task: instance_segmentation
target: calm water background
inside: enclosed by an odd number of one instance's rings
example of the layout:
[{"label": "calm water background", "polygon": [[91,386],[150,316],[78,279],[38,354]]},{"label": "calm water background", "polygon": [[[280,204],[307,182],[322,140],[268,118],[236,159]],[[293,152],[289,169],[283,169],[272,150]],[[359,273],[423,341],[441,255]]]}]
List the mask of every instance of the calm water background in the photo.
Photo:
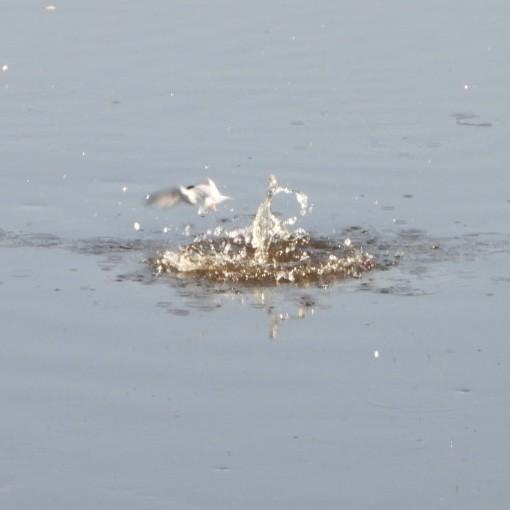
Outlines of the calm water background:
[{"label": "calm water background", "polygon": [[[509,7],[507,1],[323,2],[78,1],[57,3],[51,11],[44,2],[26,0],[2,6],[0,20],[0,258],[1,334],[0,507],[13,509],[390,508],[506,508],[510,496],[509,305],[510,298],[508,140],[510,57]],[[315,209],[301,224],[316,236],[343,236],[344,229],[355,225],[370,229],[400,262],[395,268],[323,289],[276,288],[211,292],[198,283],[184,285],[171,278],[152,279],[144,260],[150,247],[174,242],[188,223],[198,233],[236,215],[250,220],[265,192],[268,173],[309,194]],[[210,175],[234,201],[203,220],[187,207],[163,212],[142,207],[144,195],[161,187],[198,180]]]}]

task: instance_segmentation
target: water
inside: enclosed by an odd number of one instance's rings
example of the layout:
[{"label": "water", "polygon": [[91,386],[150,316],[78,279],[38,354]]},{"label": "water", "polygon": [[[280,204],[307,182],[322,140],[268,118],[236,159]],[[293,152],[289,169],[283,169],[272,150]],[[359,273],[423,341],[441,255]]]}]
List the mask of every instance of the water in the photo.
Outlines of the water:
[{"label": "water", "polygon": [[175,250],[166,250],[154,257],[150,258],[149,262],[158,273],[171,272],[181,276],[221,283],[250,283],[256,285],[267,285],[283,283],[294,283],[302,285],[313,283],[323,284],[348,277],[359,277],[365,272],[374,268],[375,264],[372,256],[363,251],[363,247],[352,247],[349,237],[340,241],[315,239],[301,229],[289,231],[288,226],[296,223],[297,215],[283,220],[276,217],[271,208],[273,198],[282,193],[294,195],[300,207],[300,214],[305,215],[308,210],[308,198],[305,193],[285,187],[279,186],[275,176],[270,175],[267,195],[258,208],[252,224],[243,228],[228,230],[219,227],[211,233],[197,237],[194,241]]},{"label": "water", "polygon": [[[509,235],[508,150],[508,5],[503,2],[389,2],[222,3],[79,1],[52,9],[28,0],[4,7],[0,21],[0,82],[1,128],[0,247],[1,337],[0,506],[7,508],[424,508],[505,508],[508,500],[508,369]],[[144,196],[158,188],[202,182],[210,176],[231,200],[203,218],[190,207],[155,210],[144,205]],[[324,275],[332,254],[335,270]]]}]

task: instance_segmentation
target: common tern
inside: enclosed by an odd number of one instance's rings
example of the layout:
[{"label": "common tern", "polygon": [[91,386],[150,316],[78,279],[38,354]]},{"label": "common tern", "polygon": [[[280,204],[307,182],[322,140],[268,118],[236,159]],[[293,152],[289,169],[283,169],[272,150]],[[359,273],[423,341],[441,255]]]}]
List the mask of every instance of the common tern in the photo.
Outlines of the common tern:
[{"label": "common tern", "polygon": [[179,204],[188,204],[198,207],[198,212],[201,216],[210,210],[216,211],[217,205],[231,198],[221,194],[216,185],[209,177],[207,182],[186,187],[182,186],[164,190],[146,195],[146,204],[158,207],[172,207]]}]

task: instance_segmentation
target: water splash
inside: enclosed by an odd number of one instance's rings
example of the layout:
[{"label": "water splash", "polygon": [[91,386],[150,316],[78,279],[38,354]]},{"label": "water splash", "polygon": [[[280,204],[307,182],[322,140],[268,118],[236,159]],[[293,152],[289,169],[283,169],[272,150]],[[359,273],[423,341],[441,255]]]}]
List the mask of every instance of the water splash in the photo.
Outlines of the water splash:
[{"label": "water splash", "polygon": [[280,220],[273,215],[271,208],[273,197],[280,193],[294,194],[301,208],[299,213],[304,216],[306,214],[308,205],[308,198],[306,194],[289,188],[279,186],[275,177],[276,176],[270,175],[267,196],[259,206],[253,223],[251,229],[251,244],[255,251],[255,258],[257,262],[262,263],[267,262],[271,244],[280,239],[286,239],[290,235],[285,225],[291,225],[295,223],[297,219],[296,217],[289,218],[285,221]]},{"label": "water splash", "polygon": [[294,196],[299,206],[299,215],[303,216],[311,210],[307,195],[300,191],[280,186],[274,176],[270,176],[267,194],[259,206],[252,224],[246,227],[230,230],[219,227],[213,231],[195,238],[193,242],[175,249],[167,249],[148,260],[157,273],[171,272],[182,278],[196,278],[219,283],[238,283],[260,285],[273,285],[281,283],[310,284],[328,284],[336,280],[351,277],[358,277],[375,267],[374,259],[360,247],[352,244],[348,238],[340,241],[313,237],[302,229],[288,230],[298,222],[298,215],[279,220],[273,213],[271,206],[275,196],[282,193]]}]

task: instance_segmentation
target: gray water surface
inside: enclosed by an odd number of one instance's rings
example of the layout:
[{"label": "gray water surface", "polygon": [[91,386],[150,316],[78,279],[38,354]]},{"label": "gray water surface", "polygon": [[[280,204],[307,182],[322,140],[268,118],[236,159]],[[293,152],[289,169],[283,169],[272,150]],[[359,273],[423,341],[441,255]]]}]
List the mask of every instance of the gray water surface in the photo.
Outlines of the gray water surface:
[{"label": "gray water surface", "polygon": [[[12,509],[393,508],[506,508],[510,494],[508,305],[510,301],[508,147],[510,37],[507,2],[276,2],[100,2],[44,3],[27,0],[4,6],[0,18],[0,169],[0,256],[1,334],[0,507]],[[361,277],[322,285],[217,285],[172,274],[157,275],[147,262],[154,251],[192,241],[194,236],[217,228],[249,224],[266,192],[268,175],[309,195],[314,208],[297,224],[316,238],[358,241],[381,264]],[[232,200],[202,219],[191,207],[157,210],[143,206],[146,194],[167,186],[195,183],[211,176]],[[281,196],[273,207],[284,214],[295,205]]]}]

